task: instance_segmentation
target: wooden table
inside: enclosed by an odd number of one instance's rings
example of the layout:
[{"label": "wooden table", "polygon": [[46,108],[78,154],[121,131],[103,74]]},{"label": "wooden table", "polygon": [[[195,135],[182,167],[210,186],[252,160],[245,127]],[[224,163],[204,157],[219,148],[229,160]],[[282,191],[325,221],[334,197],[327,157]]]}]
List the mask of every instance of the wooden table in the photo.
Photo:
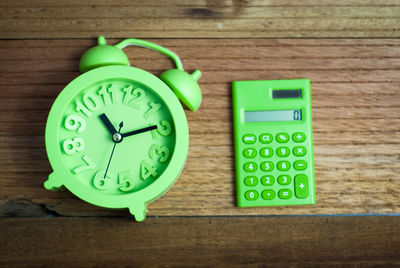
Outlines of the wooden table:
[{"label": "wooden table", "polygon": [[[0,196],[0,266],[111,266],[115,264],[137,266],[299,266],[377,265],[386,267],[400,265],[400,0],[365,1],[358,0],[318,1],[259,0],[255,1],[106,1],[13,1],[5,0],[0,3]],[[203,93],[203,104],[196,114],[186,110],[190,131],[190,148],[187,163],[180,178],[167,194],[149,206],[148,219],[143,223],[135,223],[126,210],[107,210],[84,203],[67,191],[54,193],[44,190],[42,184],[51,171],[44,148],[44,129],[48,112],[55,98],[70,81],[78,75],[78,61],[83,52],[95,44],[97,35],[105,35],[110,45],[128,37],[142,38],[170,48],[180,56],[186,70],[200,69],[204,74],[199,82]],[[260,80],[290,78],[311,78],[317,202],[314,206],[273,207],[241,209],[235,206],[235,188],[231,101],[231,82],[237,80]],[[142,48],[130,47],[125,50],[133,65],[159,75],[163,70],[174,67],[171,62],[161,55]]]}]

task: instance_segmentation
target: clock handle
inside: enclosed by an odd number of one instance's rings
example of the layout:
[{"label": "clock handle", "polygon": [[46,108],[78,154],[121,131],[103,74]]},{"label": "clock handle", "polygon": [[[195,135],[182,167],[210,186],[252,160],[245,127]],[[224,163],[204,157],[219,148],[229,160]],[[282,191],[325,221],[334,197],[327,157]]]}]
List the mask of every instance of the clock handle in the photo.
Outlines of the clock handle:
[{"label": "clock handle", "polygon": [[[138,39],[128,38],[117,44],[113,46],[121,50],[127,46],[132,45],[148,48],[163,54],[171,58],[174,62],[176,66],[176,69],[171,69],[166,71],[161,74],[160,79],[164,81],[174,92],[178,99],[187,106],[190,110],[195,111],[199,108],[202,100],[201,90],[198,84],[197,80],[201,77],[201,73],[199,70],[195,70],[192,74],[190,74],[184,71],[182,63],[179,57],[175,53],[168,49],[157,44],[142,40]],[[105,39],[101,35],[99,38],[99,43],[102,42],[105,44]]]},{"label": "clock handle", "polygon": [[122,50],[124,48],[131,45],[138,46],[151,49],[165,55],[173,60],[176,66],[176,69],[184,71],[183,66],[181,61],[179,57],[172,51],[166,48],[156,44],[144,40],[131,38],[128,38],[119,43],[113,46]]}]

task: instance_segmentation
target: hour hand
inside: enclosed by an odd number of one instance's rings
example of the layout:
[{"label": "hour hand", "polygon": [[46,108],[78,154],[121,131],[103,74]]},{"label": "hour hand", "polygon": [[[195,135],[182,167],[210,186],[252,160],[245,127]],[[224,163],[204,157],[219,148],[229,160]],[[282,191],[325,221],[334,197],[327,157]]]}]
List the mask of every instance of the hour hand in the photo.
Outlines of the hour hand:
[{"label": "hour hand", "polygon": [[100,118],[101,120],[104,124],[110,133],[112,135],[116,133],[117,133],[117,131],[108,118],[105,113],[104,113],[100,115]]},{"label": "hour hand", "polygon": [[122,136],[123,138],[134,135],[149,131],[156,129],[157,129],[157,125],[153,125],[153,126],[148,127],[132,131],[122,134]]}]

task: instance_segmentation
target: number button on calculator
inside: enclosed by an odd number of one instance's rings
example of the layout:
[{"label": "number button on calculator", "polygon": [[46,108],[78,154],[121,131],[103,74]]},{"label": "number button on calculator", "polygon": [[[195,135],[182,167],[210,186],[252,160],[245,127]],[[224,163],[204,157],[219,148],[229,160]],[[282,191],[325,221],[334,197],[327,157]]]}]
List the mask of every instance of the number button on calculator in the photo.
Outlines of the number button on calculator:
[{"label": "number button on calculator", "polygon": [[257,153],[257,150],[253,148],[247,148],[243,150],[243,156],[247,158],[252,158],[256,157]]},{"label": "number button on calculator", "polygon": [[275,178],[271,175],[266,175],[262,177],[261,180],[261,184],[266,186],[270,186],[274,184]]},{"label": "number button on calculator", "polygon": [[261,165],[261,170],[264,171],[272,171],[274,169],[274,165],[273,162],[269,161],[264,161],[266,162],[262,162]]},{"label": "number button on calculator", "polygon": [[244,164],[244,170],[248,172],[255,172],[257,169],[257,164],[254,162],[248,162]]},{"label": "number button on calculator", "polygon": [[269,147],[264,147],[260,149],[260,153],[261,157],[266,158],[271,157],[274,153],[273,149]]},{"label": "number button on calculator", "polygon": [[253,190],[249,190],[251,191],[247,191],[245,194],[245,198],[248,200],[255,200],[257,199],[259,195],[257,191]]},{"label": "number button on calculator", "polygon": [[288,175],[280,175],[278,178],[278,183],[281,185],[287,185],[291,183],[291,177]]},{"label": "number button on calculator", "polygon": [[250,176],[246,177],[244,181],[245,185],[250,186],[254,186],[258,184],[258,180],[257,177],[253,176]]},{"label": "number button on calculator", "polygon": [[289,156],[290,152],[290,149],[287,147],[278,147],[276,151],[277,155],[281,157],[285,157]]}]

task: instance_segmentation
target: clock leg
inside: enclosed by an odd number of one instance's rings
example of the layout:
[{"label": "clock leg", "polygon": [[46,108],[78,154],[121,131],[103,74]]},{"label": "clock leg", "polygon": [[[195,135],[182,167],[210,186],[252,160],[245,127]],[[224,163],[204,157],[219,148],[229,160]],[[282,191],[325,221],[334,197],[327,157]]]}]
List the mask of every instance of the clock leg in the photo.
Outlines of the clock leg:
[{"label": "clock leg", "polygon": [[54,172],[49,175],[48,180],[47,179],[44,183],[44,187],[48,190],[55,191],[63,190],[65,189],[60,179],[59,178],[61,177],[57,176]]},{"label": "clock leg", "polygon": [[129,209],[130,213],[134,216],[136,221],[143,221],[146,219],[147,207],[144,205],[146,204],[140,203],[142,204],[137,204],[134,206],[129,207]]}]

